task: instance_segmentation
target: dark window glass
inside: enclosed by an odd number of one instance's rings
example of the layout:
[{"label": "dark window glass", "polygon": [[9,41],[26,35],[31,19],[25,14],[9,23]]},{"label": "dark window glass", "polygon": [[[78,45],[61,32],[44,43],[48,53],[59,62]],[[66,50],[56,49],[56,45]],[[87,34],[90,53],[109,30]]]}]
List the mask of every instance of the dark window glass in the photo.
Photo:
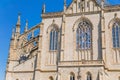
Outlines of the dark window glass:
[{"label": "dark window glass", "polygon": [[91,27],[87,22],[83,21],[79,23],[76,34],[76,41],[77,47],[76,45],[77,49],[91,49]]},{"label": "dark window glass", "polygon": [[57,50],[58,46],[58,32],[55,28],[51,30],[50,35],[50,50]]},{"label": "dark window glass", "polygon": [[75,79],[74,75],[70,75],[70,80],[75,80]]},{"label": "dark window glass", "polygon": [[89,72],[87,75],[87,80],[92,80],[91,74]]},{"label": "dark window glass", "polygon": [[115,23],[112,28],[112,33],[113,45],[114,48],[119,48],[120,46],[120,26],[117,24],[119,23]]}]

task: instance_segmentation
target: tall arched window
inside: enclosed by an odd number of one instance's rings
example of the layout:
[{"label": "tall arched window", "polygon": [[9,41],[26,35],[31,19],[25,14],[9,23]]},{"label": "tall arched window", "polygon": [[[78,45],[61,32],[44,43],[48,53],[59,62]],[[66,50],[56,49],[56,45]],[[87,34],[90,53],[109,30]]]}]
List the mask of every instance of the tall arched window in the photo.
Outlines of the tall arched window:
[{"label": "tall arched window", "polygon": [[120,76],[119,79],[117,80],[120,80]]},{"label": "tall arched window", "polygon": [[54,80],[52,76],[51,77],[50,75],[49,80]]},{"label": "tall arched window", "polygon": [[112,29],[112,33],[113,45],[114,48],[120,48],[120,25],[116,22],[115,24],[114,22]]},{"label": "tall arched window", "polygon": [[87,75],[87,80],[92,80],[92,77],[90,72],[88,72]]},{"label": "tall arched window", "polygon": [[76,34],[76,40],[77,44],[76,42],[77,46],[76,45],[77,49],[83,49],[81,50],[87,49],[91,49],[91,35],[92,31],[91,33],[92,30],[90,25],[87,21],[83,21],[79,23],[78,26]]},{"label": "tall arched window", "polygon": [[70,73],[70,80],[75,80],[75,76],[74,73]]},{"label": "tall arched window", "polygon": [[55,28],[53,28],[50,33],[50,50],[57,50],[58,48],[58,30]]}]

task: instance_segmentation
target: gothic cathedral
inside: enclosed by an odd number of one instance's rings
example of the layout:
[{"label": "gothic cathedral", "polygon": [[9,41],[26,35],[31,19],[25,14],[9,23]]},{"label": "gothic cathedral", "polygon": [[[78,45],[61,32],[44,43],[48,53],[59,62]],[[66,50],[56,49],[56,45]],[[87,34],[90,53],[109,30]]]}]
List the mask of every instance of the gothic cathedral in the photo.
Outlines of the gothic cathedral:
[{"label": "gothic cathedral", "polygon": [[73,0],[71,4],[68,6],[66,6],[66,0],[64,0],[64,9],[62,12],[46,13],[45,10],[45,5],[43,6],[42,13],[41,18],[42,16],[42,20],[41,22],[30,29],[28,29],[28,22],[26,22],[26,24],[25,29],[23,33],[20,33],[21,27],[20,19],[20,15],[18,15],[18,20],[17,22],[15,31],[13,31],[11,40],[10,44],[9,55],[6,70],[6,75],[5,80],[120,80],[120,6],[116,5],[113,6],[109,5],[105,5],[103,0],[99,3],[95,0]]}]

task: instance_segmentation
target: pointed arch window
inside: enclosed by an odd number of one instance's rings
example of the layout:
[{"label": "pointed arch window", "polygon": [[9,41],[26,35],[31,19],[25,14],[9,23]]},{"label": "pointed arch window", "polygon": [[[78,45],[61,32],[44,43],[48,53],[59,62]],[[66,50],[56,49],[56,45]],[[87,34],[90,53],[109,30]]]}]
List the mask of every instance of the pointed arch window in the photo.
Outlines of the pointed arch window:
[{"label": "pointed arch window", "polygon": [[113,48],[120,48],[120,26],[117,22],[113,24],[112,30],[112,34],[113,44]]},{"label": "pointed arch window", "polygon": [[52,76],[51,77],[50,75],[49,80],[54,80]]},{"label": "pointed arch window", "polygon": [[87,80],[92,80],[91,72],[90,74],[88,71],[87,76]]},{"label": "pointed arch window", "polygon": [[120,76],[119,79],[117,80],[120,80]]},{"label": "pointed arch window", "polygon": [[76,42],[77,46],[76,45],[77,49],[83,49],[81,50],[87,49],[91,49],[91,37],[92,31],[91,27],[89,23],[85,21],[83,21],[79,23],[76,34],[76,40],[77,44]]},{"label": "pointed arch window", "polygon": [[74,73],[71,73],[70,76],[70,80],[75,80],[75,76]]},{"label": "pointed arch window", "polygon": [[58,30],[55,28],[53,28],[50,33],[50,50],[57,50],[58,48]]}]

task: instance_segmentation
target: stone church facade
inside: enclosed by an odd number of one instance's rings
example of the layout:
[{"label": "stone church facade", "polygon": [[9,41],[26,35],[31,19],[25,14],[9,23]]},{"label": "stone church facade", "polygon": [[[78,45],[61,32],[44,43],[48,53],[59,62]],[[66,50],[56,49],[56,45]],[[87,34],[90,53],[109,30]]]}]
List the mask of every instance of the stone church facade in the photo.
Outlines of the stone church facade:
[{"label": "stone church facade", "polygon": [[17,22],[15,31],[13,31],[11,40],[10,45],[8,61],[6,69],[6,75],[5,79],[8,80],[120,80],[120,6],[105,6],[104,1],[105,0],[102,0],[100,4],[98,4],[96,0],[73,0],[71,4],[67,7],[66,5],[66,1],[64,1],[64,10],[61,12],[49,13],[45,13],[45,6],[43,6],[42,15],[42,19],[41,23],[36,25],[30,29],[28,29],[28,22],[26,22],[24,33],[20,33],[21,26],[20,21],[20,15],[18,16],[18,20]]}]

